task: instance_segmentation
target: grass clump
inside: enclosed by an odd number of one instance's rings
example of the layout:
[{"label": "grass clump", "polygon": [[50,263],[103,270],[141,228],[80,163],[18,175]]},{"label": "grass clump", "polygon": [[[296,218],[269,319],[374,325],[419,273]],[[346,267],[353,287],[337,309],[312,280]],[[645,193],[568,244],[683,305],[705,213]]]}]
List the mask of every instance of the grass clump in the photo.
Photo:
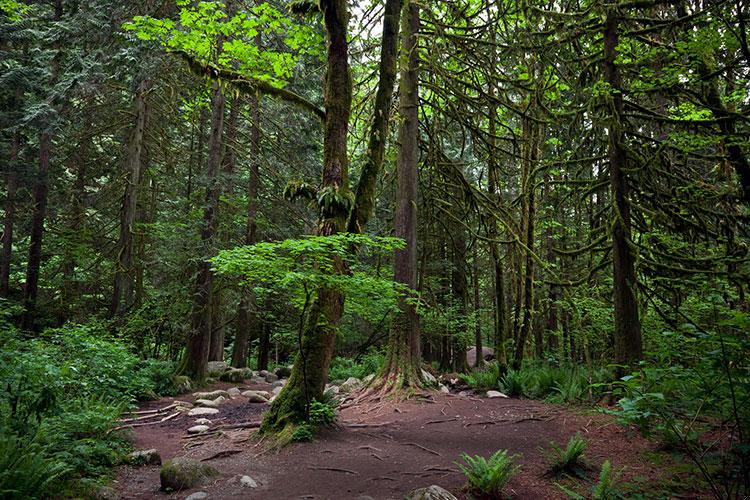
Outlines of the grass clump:
[{"label": "grass clump", "polygon": [[550,442],[551,450],[542,450],[550,462],[550,471],[556,475],[567,473],[579,477],[583,477],[583,470],[585,466],[584,460],[584,454],[587,444],[580,434],[580,432],[570,438],[565,449],[562,448],[554,442]]},{"label": "grass clump", "polygon": [[509,481],[513,477],[519,472],[521,467],[515,463],[519,455],[508,455],[508,450],[499,450],[487,458],[477,455],[472,457],[464,452],[461,457],[465,463],[456,463],[467,479],[467,488],[470,493],[481,498],[495,499],[500,498],[503,489]]}]

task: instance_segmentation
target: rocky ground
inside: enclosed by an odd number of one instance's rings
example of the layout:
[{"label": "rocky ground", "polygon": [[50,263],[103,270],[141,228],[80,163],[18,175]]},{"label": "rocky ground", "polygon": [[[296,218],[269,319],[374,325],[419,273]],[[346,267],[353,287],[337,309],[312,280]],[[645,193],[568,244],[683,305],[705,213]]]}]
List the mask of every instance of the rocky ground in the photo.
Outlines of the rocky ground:
[{"label": "rocky ground", "polygon": [[[508,398],[499,393],[477,394],[444,386],[423,398],[403,402],[381,401],[353,406],[342,405],[337,428],[323,431],[313,442],[294,444],[275,452],[253,435],[268,403],[281,388],[288,370],[282,369],[276,373],[244,371],[241,375],[226,371],[208,390],[150,402],[128,417],[141,419],[122,423],[132,426],[134,445],[140,452],[131,459],[132,465],[120,467],[110,493],[123,499],[177,498],[340,499],[402,499],[417,488],[436,487],[416,498],[463,498],[464,478],[456,466],[462,452],[487,456],[501,448],[517,455],[523,471],[510,482],[507,492],[515,498],[536,499],[568,498],[547,473],[547,462],[539,447],[549,447],[550,440],[563,443],[579,431],[590,445],[586,454],[590,469],[590,480],[571,485],[587,492],[596,480],[598,466],[607,458],[621,471],[621,480],[647,485],[658,482],[664,470],[645,459],[646,452],[656,452],[655,446],[638,435],[635,430],[617,425],[606,415],[533,401]],[[361,387],[362,382],[353,378],[329,389],[341,398]]]}]

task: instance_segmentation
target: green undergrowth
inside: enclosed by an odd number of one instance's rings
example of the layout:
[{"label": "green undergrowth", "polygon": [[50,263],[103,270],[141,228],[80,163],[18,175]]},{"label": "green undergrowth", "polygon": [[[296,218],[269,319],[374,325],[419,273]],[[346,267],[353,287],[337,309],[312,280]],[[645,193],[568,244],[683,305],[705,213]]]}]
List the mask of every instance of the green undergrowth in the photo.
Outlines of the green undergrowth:
[{"label": "green undergrowth", "polygon": [[0,446],[3,450],[0,471],[0,492],[13,498],[47,498],[51,496],[88,495],[131,448],[123,433],[111,432],[122,412],[137,400],[147,399],[174,391],[172,364],[154,360],[143,361],[133,354],[116,339],[109,336],[105,328],[97,324],[68,326],[47,330],[37,335],[26,335],[0,320]]},{"label": "green undergrowth", "polygon": [[595,369],[590,371],[573,366],[553,366],[537,363],[524,365],[520,370],[506,369],[493,362],[488,364],[483,368],[460,376],[468,385],[477,390],[499,390],[509,396],[541,399],[554,403],[570,403],[600,398],[606,389],[603,384],[612,378],[611,371],[605,368]]},{"label": "green undergrowth", "polygon": [[334,381],[343,381],[351,377],[361,379],[369,375],[376,374],[384,363],[385,358],[384,354],[376,350],[371,350],[365,354],[358,360],[342,357],[335,357],[332,361],[329,373],[329,380]]}]

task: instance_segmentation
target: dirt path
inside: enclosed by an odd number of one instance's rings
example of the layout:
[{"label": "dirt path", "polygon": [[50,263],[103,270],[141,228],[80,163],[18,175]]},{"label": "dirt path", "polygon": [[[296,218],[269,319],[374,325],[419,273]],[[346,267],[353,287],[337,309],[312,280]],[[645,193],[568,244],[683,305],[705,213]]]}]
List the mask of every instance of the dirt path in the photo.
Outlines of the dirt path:
[{"label": "dirt path", "polygon": [[[363,495],[377,499],[400,499],[414,488],[437,484],[462,497],[463,478],[454,463],[462,452],[487,456],[501,448],[521,456],[522,472],[511,481],[508,492],[516,498],[531,499],[566,498],[551,478],[545,476],[546,461],[538,448],[548,446],[550,441],[564,443],[579,430],[590,445],[585,456],[596,467],[608,458],[616,468],[624,468],[622,480],[658,481],[660,468],[646,461],[643,451],[653,451],[654,445],[640,437],[635,430],[616,425],[611,418],[529,400],[495,398],[487,399],[435,393],[431,402],[380,403],[344,409],[339,416],[340,428],[323,432],[311,443],[294,444],[276,452],[267,452],[252,436],[252,429],[229,430],[218,437],[187,439],[186,429],[194,424],[195,418],[183,415],[166,423],[133,429],[136,449],[156,448],[164,460],[177,456],[186,456],[207,461],[222,473],[220,478],[197,489],[170,494],[159,492],[159,467],[119,467],[114,486],[123,499],[184,498],[196,491],[208,492],[208,498],[309,499],[355,499]],[[259,420],[267,404],[251,404],[240,396],[221,405],[213,425]],[[243,488],[238,481],[243,474],[251,477],[259,484],[257,489]],[[145,404],[144,409],[164,407],[175,397]],[[270,385],[241,385],[245,388],[269,390]],[[228,388],[231,384],[221,384],[213,388]],[[191,401],[190,395],[175,399]]]}]

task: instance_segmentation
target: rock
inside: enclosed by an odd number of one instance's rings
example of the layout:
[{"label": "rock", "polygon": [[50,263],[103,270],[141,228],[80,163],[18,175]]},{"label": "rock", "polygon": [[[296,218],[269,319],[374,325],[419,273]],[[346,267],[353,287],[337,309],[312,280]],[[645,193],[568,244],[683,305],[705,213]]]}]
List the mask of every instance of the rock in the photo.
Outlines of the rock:
[{"label": "rock", "polygon": [[176,392],[180,394],[188,392],[192,390],[192,385],[189,377],[185,376],[174,376],[173,380]]},{"label": "rock", "polygon": [[208,479],[219,475],[218,471],[212,467],[199,461],[184,457],[178,457],[166,462],[161,469],[160,474],[161,490],[181,490],[193,488],[201,484]]},{"label": "rock", "polygon": [[197,392],[192,395],[197,399],[202,399],[213,400],[219,397],[219,396],[230,397],[229,393],[224,390],[216,390],[209,392]]},{"label": "rock", "polygon": [[90,492],[90,496],[86,496],[94,500],[118,500],[119,496],[115,489],[107,486],[101,486]]},{"label": "rock", "polygon": [[486,396],[488,398],[508,398],[508,396],[498,391],[490,390],[491,391],[487,391]]},{"label": "rock", "polygon": [[[467,362],[469,367],[474,367],[476,364],[476,347],[471,347],[473,348],[468,349],[466,354]],[[485,361],[489,361],[495,359],[494,353],[494,349],[489,347],[482,347],[482,356]]]},{"label": "rock", "polygon": [[200,500],[204,499],[208,497],[208,493],[201,491],[192,494],[188,496],[185,500]]},{"label": "rock", "polygon": [[266,370],[261,370],[258,372],[258,376],[262,378],[264,378],[271,372],[269,372]]},{"label": "rock", "polygon": [[281,387],[277,387],[273,388],[272,393],[273,396],[275,396],[279,394],[283,388],[283,387],[279,386]]},{"label": "rock", "polygon": [[458,394],[459,397],[467,397],[471,395],[471,392],[469,391],[460,391]]},{"label": "rock", "polygon": [[243,382],[245,378],[245,369],[237,369],[231,368],[227,371],[223,372],[219,378],[221,381],[230,382]]},{"label": "rock", "polygon": [[268,383],[273,383],[277,381],[278,381],[278,377],[275,374],[271,373],[267,373],[269,374],[265,375],[265,381]]},{"label": "rock", "polygon": [[195,405],[199,407],[213,408],[217,408],[218,404],[213,400],[203,399],[199,399],[195,401]]},{"label": "rock", "polygon": [[423,369],[421,371],[421,375],[423,380],[427,386],[437,387],[438,383],[438,382],[435,376],[427,371]]},{"label": "rock", "polygon": [[207,372],[209,376],[219,376],[230,368],[225,362],[221,361],[209,361],[207,365]]},{"label": "rock", "polygon": [[196,416],[215,415],[219,413],[219,410],[215,408],[200,407],[194,408],[188,412],[188,416],[192,417]]},{"label": "rock", "polygon": [[219,405],[225,402],[228,398],[227,398],[223,396],[220,396],[213,400],[213,402],[218,405]]},{"label": "rock", "polygon": [[338,386],[334,385],[329,385],[325,387],[324,393],[329,394],[333,396],[337,396],[340,392],[340,388]]},{"label": "rock", "polygon": [[205,432],[209,430],[209,426],[207,425],[196,425],[187,429],[188,434],[199,434]]},{"label": "rock", "polygon": [[361,496],[357,496],[354,500],[376,500],[372,497],[367,495],[359,495]]},{"label": "rock", "polygon": [[249,476],[245,475],[241,477],[240,482],[241,486],[247,488],[257,488],[258,486],[257,482],[252,478]]},{"label": "rock", "polygon": [[258,376],[253,376],[250,381],[253,384],[262,384],[266,383],[265,379]]},{"label": "rock", "polygon": [[241,394],[248,398],[248,403],[267,403],[271,395],[264,391],[246,391]]},{"label": "rock", "polygon": [[270,385],[273,387],[282,387],[286,384],[286,380],[277,380]]},{"label": "rock", "polygon": [[195,420],[195,423],[198,425],[210,425],[212,421],[206,418],[199,418]]},{"label": "rock", "polygon": [[444,385],[443,384],[439,384],[439,390],[444,393],[450,393],[450,390]]},{"label": "rock", "polygon": [[161,465],[162,461],[157,449],[149,449],[147,450],[138,450],[131,453],[125,457],[125,462],[131,465]]},{"label": "rock", "polygon": [[375,374],[370,374],[366,376],[362,379],[362,380],[365,385],[369,385],[375,377]]},{"label": "rock", "polygon": [[234,388],[227,389],[227,393],[228,393],[231,398],[241,395],[241,390],[238,388],[236,387],[232,387]]},{"label": "rock", "polygon": [[281,366],[276,368],[273,372],[276,376],[280,379],[288,378],[291,374],[292,370],[292,367],[288,366]]},{"label": "rock", "polygon": [[345,393],[351,392],[361,387],[361,381],[354,377],[349,377],[345,382],[340,385],[340,390]]},{"label": "rock", "polygon": [[416,489],[406,495],[405,500],[457,500],[457,497],[438,485],[432,485],[428,487]]}]

